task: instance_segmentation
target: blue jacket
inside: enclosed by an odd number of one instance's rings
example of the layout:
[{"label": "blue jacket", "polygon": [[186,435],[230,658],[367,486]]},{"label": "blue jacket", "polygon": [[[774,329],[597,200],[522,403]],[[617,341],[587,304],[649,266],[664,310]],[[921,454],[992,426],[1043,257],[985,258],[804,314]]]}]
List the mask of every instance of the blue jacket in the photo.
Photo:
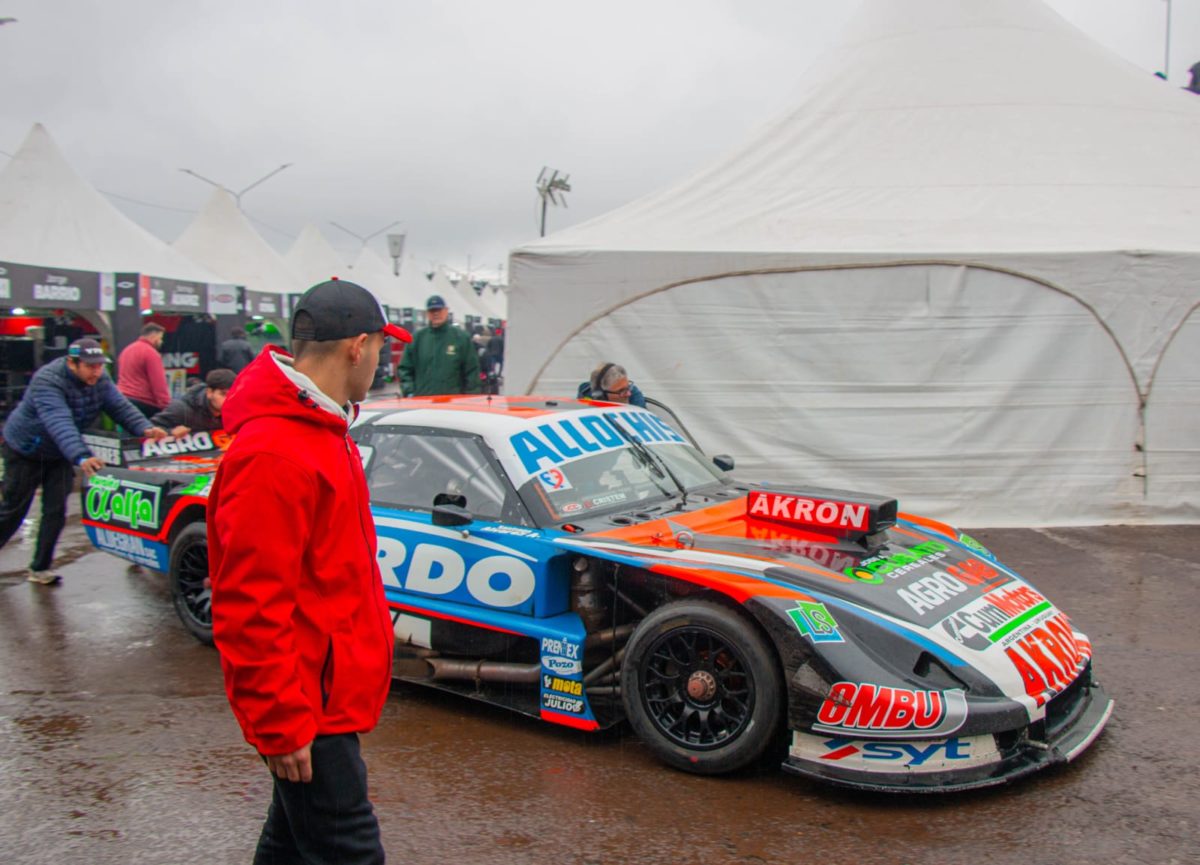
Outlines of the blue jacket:
[{"label": "blue jacket", "polygon": [[3,432],[5,443],[15,451],[25,456],[46,459],[66,459],[74,465],[92,456],[92,452],[82,440],[81,431],[89,427],[103,410],[133,434],[142,435],[151,427],[150,423],[117,389],[106,371],[94,386],[87,386],[67,368],[67,357],[61,357],[45,365],[35,373],[22,399],[5,422]]}]

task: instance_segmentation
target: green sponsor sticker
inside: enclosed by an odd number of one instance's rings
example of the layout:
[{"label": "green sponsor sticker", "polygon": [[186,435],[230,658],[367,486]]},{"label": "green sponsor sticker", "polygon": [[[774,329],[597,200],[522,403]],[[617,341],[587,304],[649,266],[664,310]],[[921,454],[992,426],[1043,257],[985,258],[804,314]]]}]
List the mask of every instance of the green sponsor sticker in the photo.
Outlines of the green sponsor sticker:
[{"label": "green sponsor sticker", "polygon": [[796,608],[786,611],[799,631],[814,643],[825,642],[844,642],[839,630],[837,622],[823,603],[798,601]]},{"label": "green sponsor sticker", "polygon": [[158,487],[101,476],[91,479],[84,500],[84,510],[88,518],[99,522],[124,523],[134,530],[159,527],[159,499],[161,491]]}]

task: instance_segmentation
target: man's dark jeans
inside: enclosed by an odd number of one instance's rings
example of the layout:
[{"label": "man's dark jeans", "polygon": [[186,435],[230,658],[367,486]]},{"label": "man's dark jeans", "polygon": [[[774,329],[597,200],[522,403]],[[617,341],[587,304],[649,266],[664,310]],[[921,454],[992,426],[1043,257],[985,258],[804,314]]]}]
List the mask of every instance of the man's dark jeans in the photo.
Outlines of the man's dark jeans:
[{"label": "man's dark jeans", "polygon": [[328,862],[343,865],[380,865],[385,862],[378,823],[368,796],[366,767],[361,757],[358,735],[354,734],[317,736],[311,748],[313,779],[308,783],[292,782],[275,777],[273,797],[254,858],[255,865],[323,865]]},{"label": "man's dark jeans", "polygon": [[42,492],[42,514],[31,569],[37,571],[50,570],[57,540],[65,524],[67,503],[74,481],[74,467],[65,459],[42,460],[23,456],[5,444],[2,449],[5,469],[0,506],[0,547],[4,546],[19,529],[28,512],[34,495],[40,485]]}]

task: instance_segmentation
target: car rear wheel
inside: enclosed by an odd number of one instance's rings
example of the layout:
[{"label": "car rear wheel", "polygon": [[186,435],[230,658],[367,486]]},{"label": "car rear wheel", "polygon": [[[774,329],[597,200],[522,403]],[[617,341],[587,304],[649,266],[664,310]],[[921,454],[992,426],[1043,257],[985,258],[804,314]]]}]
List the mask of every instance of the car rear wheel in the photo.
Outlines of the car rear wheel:
[{"label": "car rear wheel", "polygon": [[621,674],[622,696],[632,728],[660,759],[677,768],[699,774],[721,774],[738,770],[759,759],[773,742],[782,716],[783,686],[773,652],[754,625],[738,613],[712,601],[677,601],[655,610],[640,623],[626,647]]},{"label": "car rear wheel", "polygon": [[169,567],[169,579],[171,595],[177,614],[187,629],[200,641],[209,645],[213,644],[212,628],[211,589],[208,577],[208,556],[206,526],[203,522],[195,522],[182,529],[172,546]]}]

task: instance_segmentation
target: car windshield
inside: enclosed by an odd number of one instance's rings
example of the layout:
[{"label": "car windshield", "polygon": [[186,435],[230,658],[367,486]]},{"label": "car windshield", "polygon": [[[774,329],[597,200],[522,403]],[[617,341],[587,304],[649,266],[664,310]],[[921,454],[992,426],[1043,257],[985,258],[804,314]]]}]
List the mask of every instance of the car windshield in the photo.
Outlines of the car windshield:
[{"label": "car windshield", "polygon": [[[639,448],[630,445],[586,456],[543,471],[529,480],[521,490],[527,499],[540,499],[554,520],[571,519],[629,507],[639,502],[680,495],[680,490],[671,477],[672,473],[683,488],[690,491],[721,482],[721,476],[704,455],[689,444],[663,443]],[[657,461],[665,463],[661,468]]]}]

